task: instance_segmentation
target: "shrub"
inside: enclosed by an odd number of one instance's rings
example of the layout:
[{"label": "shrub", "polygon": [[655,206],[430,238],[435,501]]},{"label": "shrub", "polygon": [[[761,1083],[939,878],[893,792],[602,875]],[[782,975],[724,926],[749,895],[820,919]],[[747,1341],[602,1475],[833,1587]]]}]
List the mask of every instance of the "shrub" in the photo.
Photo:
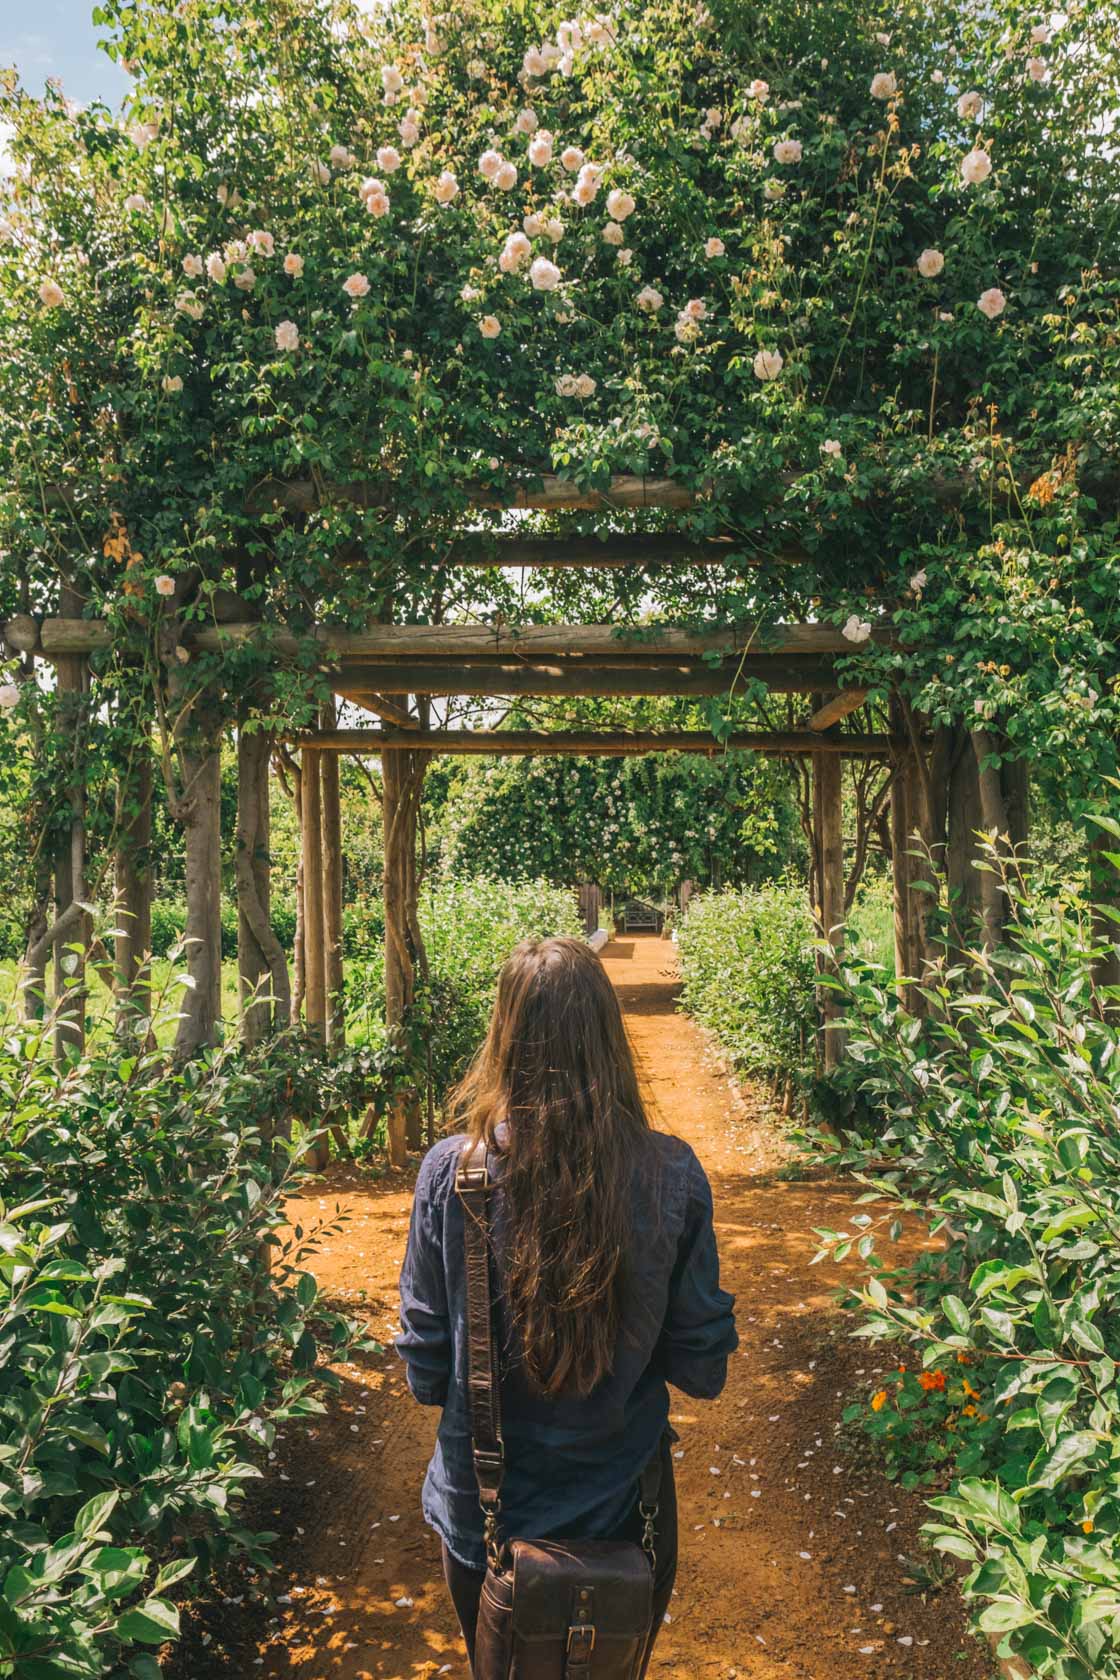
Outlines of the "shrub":
[{"label": "shrub", "polygon": [[738,1071],[756,1074],[793,1074],[802,1084],[810,1078],[815,1060],[814,933],[804,886],[788,882],[737,891],[727,890],[692,899],[680,930],[679,939],[684,1004],[700,1023],[712,1031]]},{"label": "shrub", "polygon": [[314,1277],[302,1268],[313,1241],[282,1236],[282,1200],[300,1181],[300,1150],[273,1127],[299,1098],[286,1061],[225,1051],[177,1069],[156,1054],[129,1054],[111,1041],[60,1073],[42,1051],[39,1031],[8,1024],[0,1057],[0,1140],[3,1202],[0,1223],[0,1672],[24,1680],[131,1674],[135,1680],[159,1680],[155,1661],[133,1648],[159,1645],[177,1632],[177,1611],[168,1594],[184,1576],[238,1549],[261,1561],[270,1536],[250,1532],[237,1519],[240,1497],[281,1422],[323,1410],[314,1389],[331,1374],[315,1374],[320,1343],[328,1359],[350,1355],[354,1328],[318,1305]]},{"label": "shrub", "polygon": [[[167,957],[182,940],[186,923],[186,905],[180,900],[157,898],[152,904],[152,954],[157,957]],[[285,949],[290,953],[294,944],[296,915],[294,899],[277,898],[273,901],[270,917],[274,931]],[[224,897],[221,905],[222,957],[228,961],[237,957],[238,916],[236,903]]]},{"label": "shrub", "polygon": [[[925,1532],[935,1548],[970,1565],[963,1590],[983,1605],[976,1620],[1041,1675],[1076,1680],[1120,1674],[1120,1394],[1115,1383],[1120,1347],[1120,1026],[1094,988],[1089,937],[1081,913],[1012,887],[1018,905],[1006,948],[942,970],[927,989],[931,1018],[907,1018],[876,973],[850,975],[851,1057],[887,1124],[874,1146],[850,1148],[841,1158],[867,1180],[866,1204],[891,1203],[882,1222],[859,1214],[848,1232],[823,1232],[824,1252],[840,1259],[854,1244],[873,1270],[860,1299],[867,1315],[859,1334],[908,1342],[907,1370],[850,1411],[909,1483],[949,1488],[931,1501],[938,1517]],[[901,1209],[919,1216],[939,1240],[908,1263],[889,1264],[876,1247],[884,1223],[898,1236]]]},{"label": "shrub", "polygon": [[[429,982],[423,1005],[425,1051],[430,1052],[431,1078],[440,1099],[463,1071],[483,1036],[493,1002],[498,972],[505,959],[523,938],[578,934],[582,931],[573,892],[536,881],[511,884],[485,879],[444,879],[421,892],[419,916],[428,956]],[[371,919],[371,942],[366,958],[348,965],[346,979],[349,1013],[359,1035],[375,1045],[384,1041],[384,955],[372,939],[377,930]]]}]

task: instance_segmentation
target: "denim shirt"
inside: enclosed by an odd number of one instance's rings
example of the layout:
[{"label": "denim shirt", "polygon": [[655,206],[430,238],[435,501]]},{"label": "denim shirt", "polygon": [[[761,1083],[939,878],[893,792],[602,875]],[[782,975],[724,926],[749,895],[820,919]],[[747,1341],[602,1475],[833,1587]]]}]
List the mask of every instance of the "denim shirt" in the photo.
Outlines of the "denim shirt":
[{"label": "denim shirt", "polygon": [[[728,1357],[737,1345],[732,1297],[720,1288],[710,1185],[692,1149],[678,1138],[650,1132],[647,1161],[634,1170],[631,1244],[621,1333],[610,1373],[586,1398],[543,1398],[533,1393],[520,1373],[497,1291],[496,1328],[506,1461],[501,1527],[503,1537],[605,1537],[618,1528],[633,1509],[639,1475],[655,1451],[668,1422],[670,1383],[694,1398],[715,1398],[725,1383]],[[455,1135],[433,1146],[422,1163],[415,1191],[408,1244],[400,1280],[402,1329],[395,1346],[405,1362],[410,1389],[419,1402],[444,1408],[422,1495],[423,1514],[459,1561],[478,1570],[485,1566],[481,1513],[472,1461],[467,1393],[467,1345],[463,1211],[453,1184],[463,1139]],[[502,1246],[501,1155],[492,1151],[492,1224],[499,1277]]]}]

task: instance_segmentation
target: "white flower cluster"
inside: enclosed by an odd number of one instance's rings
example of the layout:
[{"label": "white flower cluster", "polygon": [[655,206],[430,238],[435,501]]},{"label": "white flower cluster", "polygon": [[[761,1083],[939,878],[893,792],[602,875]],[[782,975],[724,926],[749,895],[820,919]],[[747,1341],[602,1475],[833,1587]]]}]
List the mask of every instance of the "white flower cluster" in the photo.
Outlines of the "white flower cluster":
[{"label": "white flower cluster", "polygon": [[707,306],[703,299],[691,299],[678,314],[674,327],[674,333],[679,342],[687,344],[696,342],[700,335],[700,323],[707,317]]},{"label": "white flower cluster", "polygon": [[596,380],[587,373],[579,375],[563,374],[554,381],[557,394],[563,397],[575,397],[586,399],[592,396],[596,389]]},{"label": "white flower cluster", "polygon": [[537,46],[528,48],[523,57],[519,79],[525,87],[557,72],[566,78],[571,76],[580,57],[595,47],[605,46],[614,38],[612,21],[606,15],[601,14],[590,20],[564,20],[557,26],[554,41],[546,41]]}]

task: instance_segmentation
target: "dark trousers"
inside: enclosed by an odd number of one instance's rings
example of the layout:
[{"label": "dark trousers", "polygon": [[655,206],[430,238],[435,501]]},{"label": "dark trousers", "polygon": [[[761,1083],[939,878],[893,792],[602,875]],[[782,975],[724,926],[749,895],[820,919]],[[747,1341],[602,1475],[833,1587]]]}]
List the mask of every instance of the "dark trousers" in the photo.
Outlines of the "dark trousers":
[{"label": "dark trousers", "polygon": [[[665,1450],[656,1527],[656,1561],[653,1596],[653,1615],[650,1635],[640,1672],[644,1677],[672,1594],[678,1564],[678,1517],[675,1485],[671,1455]],[[476,1631],[484,1572],[465,1566],[443,1546],[444,1575],[462,1631],[473,1672]],[[644,1527],[636,1503],[633,1512],[608,1539],[640,1541]]]}]

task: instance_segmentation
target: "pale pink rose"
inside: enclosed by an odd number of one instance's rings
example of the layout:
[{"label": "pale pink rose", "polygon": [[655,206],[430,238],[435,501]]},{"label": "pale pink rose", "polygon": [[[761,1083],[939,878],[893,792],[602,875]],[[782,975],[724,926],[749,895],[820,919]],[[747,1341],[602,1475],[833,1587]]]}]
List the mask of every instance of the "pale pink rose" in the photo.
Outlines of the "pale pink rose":
[{"label": "pale pink rose", "polygon": [[20,697],[20,690],[18,685],[13,683],[6,683],[0,686],[0,709],[10,710],[17,705]]},{"label": "pale pink rose", "polygon": [[391,65],[382,67],[381,78],[385,93],[396,96],[401,91],[404,85],[404,77],[396,66]]},{"label": "pale pink rose", "polygon": [[931,79],[934,84],[939,85],[943,84],[944,80],[944,73],[939,69],[935,69],[931,74]]},{"label": "pale pink rose", "polygon": [[492,315],[485,315],[479,323],[479,329],[482,336],[487,339],[494,339],[500,334],[501,328],[499,319]]},{"label": "pale pink rose", "polygon": [[518,133],[525,135],[533,135],[539,126],[539,120],[535,112],[530,108],[526,107],[519,112],[515,122],[515,128]]},{"label": "pale pink rose", "polygon": [[1033,45],[1040,45],[1048,43],[1051,33],[1050,28],[1044,24],[1032,26],[1030,33],[1030,40]]},{"label": "pale pink rose", "polygon": [[636,207],[636,202],[632,195],[625,191],[616,188],[609,193],[607,199],[607,209],[610,216],[618,222],[623,222],[631,215]]},{"label": "pale pink rose", "polygon": [[655,314],[659,312],[665,303],[662,295],[654,286],[646,285],[638,293],[635,301],[638,308],[648,314]]},{"label": "pale pink rose", "polygon": [[680,343],[694,343],[699,338],[700,330],[699,323],[682,312],[678,317],[674,325],[674,333]]},{"label": "pale pink rose", "polygon": [[220,284],[225,281],[227,274],[226,264],[219,252],[211,252],[206,259],[206,271],[209,278],[214,284]]},{"label": "pale pink rose", "polygon": [[1003,291],[997,287],[992,287],[983,292],[977,302],[977,307],[988,319],[993,320],[999,316],[1005,309],[1007,300]]},{"label": "pale pink rose", "polygon": [[773,155],[778,164],[789,165],[796,164],[802,162],[802,143],[796,139],[785,139],[777,142],[773,149]]},{"label": "pale pink rose", "polygon": [[596,389],[596,381],[589,374],[582,374],[576,378],[575,394],[582,399],[586,399],[593,395]]},{"label": "pale pink rose", "polygon": [[785,183],[770,178],[763,186],[763,197],[768,202],[774,202],[784,197],[786,190]]},{"label": "pale pink rose", "polygon": [[377,165],[387,173],[392,173],[399,169],[402,161],[401,156],[395,147],[387,145],[379,148],[376,155]]},{"label": "pale pink rose", "polygon": [[458,195],[459,187],[455,176],[451,171],[445,170],[439,175],[434,188],[434,195],[438,203],[442,205],[448,204]]},{"label": "pale pink rose", "polygon": [[275,338],[277,349],[283,352],[291,352],[297,349],[300,341],[300,337],[297,325],[288,319],[279,323],[275,330]]},{"label": "pale pink rose", "polygon": [[260,255],[269,258],[275,254],[274,238],[271,232],[264,230],[255,230],[248,235],[248,242],[251,248]]},{"label": "pale pink rose", "polygon": [[983,95],[978,91],[973,90],[963,94],[958,98],[956,107],[958,115],[962,120],[972,120],[979,117],[983,108]]},{"label": "pale pink rose", "polygon": [[706,303],[701,299],[691,299],[681,313],[693,320],[699,321],[706,318],[707,312]]},{"label": "pale pink rose", "polygon": [[154,586],[157,594],[162,597],[169,598],[175,594],[175,583],[174,578],[166,574],[159,574],[154,581]]},{"label": "pale pink rose", "polygon": [[842,453],[842,447],[840,441],[836,439],[827,439],[822,443],[821,448],[822,453],[833,458],[839,458]]},{"label": "pale pink rose", "polygon": [[189,291],[183,291],[176,295],[175,304],[176,311],[196,321],[201,318],[203,311],[202,301],[193,293]]},{"label": "pale pink rose", "polygon": [[544,219],[538,212],[530,212],[523,217],[522,226],[525,233],[530,239],[540,236],[544,230]]},{"label": "pale pink rose", "polygon": [[768,98],[770,90],[769,85],[764,79],[756,78],[749,83],[748,92],[749,96],[759,103],[764,103]]},{"label": "pale pink rose", "polygon": [[189,278],[201,278],[205,270],[201,256],[192,253],[182,258],[182,271]]},{"label": "pale pink rose", "polygon": [[410,113],[400,123],[398,132],[402,143],[406,148],[413,148],[417,143],[420,136],[419,124],[415,116]]},{"label": "pale pink rose", "polygon": [[380,218],[387,214],[390,208],[390,201],[388,195],[384,192],[373,192],[364,199],[365,207],[370,215]]},{"label": "pale pink rose", "polygon": [[871,634],[871,625],[869,621],[861,619],[856,614],[852,614],[843,626],[842,633],[846,639],[856,644],[860,644],[867,641]]},{"label": "pale pink rose", "polygon": [[938,250],[931,248],[926,248],[921,252],[917,261],[917,267],[920,274],[925,278],[933,278],[938,276],[944,268],[944,255]]},{"label": "pale pink rose", "polygon": [[581,149],[573,145],[565,148],[561,153],[560,160],[562,166],[568,173],[576,173],[584,166],[585,156]]},{"label": "pale pink rose", "polygon": [[928,575],[925,569],[920,569],[911,578],[909,582],[909,588],[912,593],[919,595],[923,592],[927,585],[928,581]]},{"label": "pale pink rose", "polygon": [[317,181],[320,185],[325,186],[329,184],[331,179],[331,172],[328,166],[317,159],[311,166],[312,178]]},{"label": "pale pink rose", "polygon": [[238,270],[233,277],[234,286],[246,292],[252,291],[255,287],[257,277],[252,267],[246,266]]},{"label": "pale pink rose", "polygon": [[482,294],[478,288],[474,287],[469,284],[465,284],[461,289],[459,296],[464,303],[470,303],[478,300]]},{"label": "pale pink rose", "polygon": [[705,113],[705,126],[713,130],[721,126],[723,118],[722,111],[718,108],[708,108]]},{"label": "pale pink rose", "polygon": [[542,168],[547,166],[551,163],[553,154],[553,135],[548,130],[542,130],[534,135],[528,146],[528,156],[531,164],[535,167]]},{"label": "pale pink rose", "polygon": [[973,185],[982,182],[988,178],[992,171],[991,158],[987,151],[981,148],[975,148],[961,160],[961,176],[966,185]]},{"label": "pale pink rose", "polygon": [[711,236],[705,241],[704,252],[705,256],[710,259],[721,257],[725,255],[725,245],[723,240],[716,236]]},{"label": "pale pink rose", "polygon": [[57,282],[52,279],[46,279],[39,286],[38,293],[41,303],[48,308],[55,308],[61,306],[64,301],[64,292]]},{"label": "pale pink rose", "polygon": [[1046,61],[1038,57],[1032,57],[1027,60],[1026,66],[1030,79],[1036,82],[1042,82],[1047,76],[1047,66]]},{"label": "pale pink rose", "polygon": [[752,366],[756,377],[763,382],[769,382],[778,378],[784,364],[784,360],[780,352],[776,350],[760,349],[755,355]]},{"label": "pale pink rose", "polygon": [[351,299],[356,301],[368,295],[370,288],[370,283],[366,275],[360,272],[354,272],[343,282],[342,289]]},{"label": "pale pink rose", "polygon": [[503,160],[499,152],[490,148],[480,156],[478,163],[478,171],[485,179],[492,182],[495,178],[502,165]]},{"label": "pale pink rose", "polygon": [[542,53],[538,48],[528,48],[523,57],[522,66],[524,75],[529,78],[541,77],[546,73],[547,65]]},{"label": "pale pink rose", "polygon": [[180,375],[166,375],[162,377],[161,388],[165,394],[177,394],[181,392],[183,388],[183,381]]},{"label": "pale pink rose", "polygon": [[562,239],[566,229],[564,221],[556,216],[546,221],[544,231],[550,242],[556,244]]},{"label": "pale pink rose", "polygon": [[293,252],[288,252],[285,257],[283,263],[284,272],[291,277],[297,279],[302,277],[304,269],[304,259],[300,254]]},{"label": "pale pink rose", "polygon": [[630,267],[633,257],[633,250],[629,248],[624,248],[617,251],[616,261],[619,266],[625,268]]},{"label": "pale pink rose", "polygon": [[557,377],[555,381],[555,390],[559,396],[573,396],[577,394],[577,377],[568,373]]},{"label": "pale pink rose", "polygon": [[148,202],[144,195],[139,193],[134,193],[125,198],[123,207],[127,211],[134,213],[145,211],[148,207]]},{"label": "pale pink rose", "polygon": [[533,288],[542,291],[550,291],[556,289],[561,279],[561,274],[559,268],[545,257],[538,257],[533,262],[530,268],[530,278]]},{"label": "pale pink rose", "polygon": [[604,243],[616,247],[621,247],[625,236],[621,227],[617,222],[609,221],[604,226],[602,232],[602,239]]},{"label": "pale pink rose", "polygon": [[494,178],[494,185],[502,191],[509,191],[516,187],[518,176],[516,167],[511,161],[503,161]]},{"label": "pale pink rose", "polygon": [[528,236],[520,231],[515,231],[508,236],[498,260],[499,269],[504,273],[515,273],[531,256],[532,247]]},{"label": "pale pink rose", "polygon": [[352,167],[354,162],[354,157],[345,145],[337,144],[330,148],[329,159],[330,163],[333,168],[340,171],[346,170]]},{"label": "pale pink rose", "polygon": [[870,85],[871,96],[875,99],[885,101],[895,97],[898,91],[897,79],[894,72],[879,72],[873,78]]},{"label": "pale pink rose", "polygon": [[484,61],[478,58],[472,58],[466,65],[468,77],[472,80],[480,80],[484,78],[486,74],[486,65]]},{"label": "pale pink rose", "polygon": [[587,181],[598,189],[603,172],[603,166],[591,161],[585,161],[578,172],[578,179]]},{"label": "pale pink rose", "polygon": [[234,240],[228,242],[224,249],[225,260],[229,263],[244,262],[248,254],[248,248],[242,240]]},{"label": "pale pink rose", "polygon": [[571,195],[573,202],[580,206],[585,207],[592,202],[597,195],[597,187],[594,182],[588,179],[578,179]]}]

